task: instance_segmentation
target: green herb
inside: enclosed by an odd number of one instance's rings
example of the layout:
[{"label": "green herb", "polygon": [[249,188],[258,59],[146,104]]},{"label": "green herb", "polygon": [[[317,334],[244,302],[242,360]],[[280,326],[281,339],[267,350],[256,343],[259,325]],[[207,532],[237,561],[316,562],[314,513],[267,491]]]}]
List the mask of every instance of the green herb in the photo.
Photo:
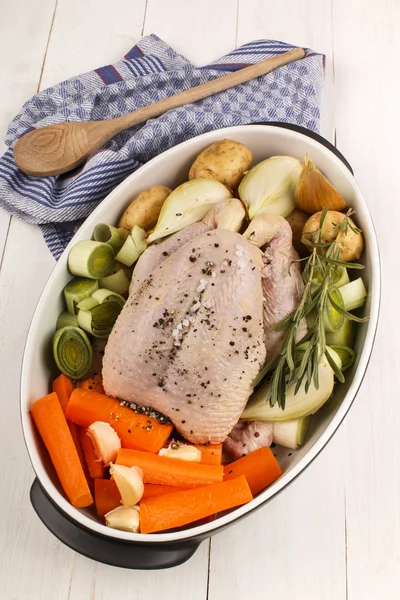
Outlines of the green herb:
[{"label": "green herb", "polygon": [[[318,229],[307,233],[308,239],[303,234],[302,242],[312,249],[311,255],[306,259],[303,274],[305,285],[298,307],[285,319],[276,326],[276,330],[287,331],[279,355],[272,361],[268,363],[253,382],[254,387],[266,376],[270,376],[269,388],[267,398],[272,408],[276,403],[281,409],[285,409],[285,400],[288,387],[294,385],[296,394],[304,381],[306,394],[312,382],[319,389],[318,367],[321,356],[325,354],[338,379],[344,381],[343,374],[326,351],[324,319],[328,308],[332,308],[348,319],[359,322],[366,321],[366,318],[361,319],[351,314],[336,303],[333,297],[334,282],[338,279],[337,270],[343,267],[363,270],[363,265],[355,263],[345,263],[340,260],[340,249],[335,239],[332,243],[322,243],[322,229],[328,210],[327,205],[322,211]],[[303,319],[309,315],[313,315],[308,330],[301,340],[296,341],[298,328]],[[348,228],[358,232],[362,231],[353,226],[348,219],[354,212],[350,209],[342,223],[334,226],[347,234]]]}]

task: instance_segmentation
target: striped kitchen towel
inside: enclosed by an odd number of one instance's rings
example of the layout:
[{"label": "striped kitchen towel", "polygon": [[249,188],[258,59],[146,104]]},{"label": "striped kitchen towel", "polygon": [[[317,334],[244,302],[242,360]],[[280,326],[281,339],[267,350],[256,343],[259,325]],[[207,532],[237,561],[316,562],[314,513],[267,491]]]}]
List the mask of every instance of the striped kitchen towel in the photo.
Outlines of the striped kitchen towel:
[{"label": "striped kitchen towel", "polygon": [[254,122],[279,121],[301,125],[313,131],[318,131],[324,71],[324,56],[307,49],[305,59],[280,68],[269,74],[198,102],[172,110],[161,116],[118,134],[99,151],[90,156],[84,165],[72,172],[57,177],[39,178],[25,175],[15,166],[12,148],[17,138],[34,128],[65,121],[103,120],[123,115],[138,108],[293,48],[290,44],[268,40],[253,41],[244,45],[210,65],[198,68],[172,49],[154,34],[143,38],[118,62],[75,77],[37,94],[27,102],[8,128],[6,142],[9,148],[0,160],[0,207],[28,222],[40,225],[47,244],[53,255],[57,259],[83,220],[114,187],[144,163],[170,147],[199,134],[220,128]]}]

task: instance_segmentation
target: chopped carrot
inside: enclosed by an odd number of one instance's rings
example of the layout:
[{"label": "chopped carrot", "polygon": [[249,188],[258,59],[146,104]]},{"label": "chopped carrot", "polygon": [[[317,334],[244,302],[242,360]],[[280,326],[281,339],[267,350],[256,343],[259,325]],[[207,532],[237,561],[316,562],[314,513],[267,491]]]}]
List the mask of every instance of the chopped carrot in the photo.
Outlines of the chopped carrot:
[{"label": "chopped carrot", "polygon": [[100,479],[104,477],[104,471],[105,469],[102,461],[98,459],[98,458],[95,452],[94,447],[92,440],[88,436],[85,428],[81,427],[79,432],[80,438],[80,443],[82,447],[88,470],[90,475],[93,479],[100,478]]},{"label": "chopped carrot", "polygon": [[75,386],[73,380],[62,374],[53,381],[52,389],[57,395],[61,405],[64,413],[69,400],[69,399]]},{"label": "chopped carrot", "polygon": [[143,471],[143,481],[146,483],[167,485],[177,487],[193,488],[222,481],[223,477],[223,467],[207,465],[161,456],[135,450],[121,449],[118,454],[116,463],[131,467],[134,466],[140,467]]},{"label": "chopped carrot", "polygon": [[69,428],[56,393],[54,392],[36,401],[32,406],[31,413],[36,426],[47,449],[62,486],[72,505],[77,508],[87,507],[94,502]]},{"label": "chopped carrot", "polygon": [[143,500],[155,496],[178,491],[181,491],[188,488],[180,487],[176,487],[168,485],[154,484],[149,484],[145,483],[144,486],[144,493],[141,500]]},{"label": "chopped carrot", "polygon": [[[56,393],[64,413],[66,409],[68,402],[75,385],[73,381],[62,373],[58,378],[53,381],[53,392]],[[79,427],[74,423],[67,421],[76,449],[90,489],[93,489],[91,477],[88,470],[80,440],[80,436]]]},{"label": "chopped carrot", "polygon": [[96,509],[99,517],[103,517],[110,511],[118,507],[121,502],[121,496],[116,484],[113,480],[99,479],[94,479],[94,490]]},{"label": "chopped carrot", "polygon": [[221,465],[222,457],[222,444],[216,444],[212,445],[194,445],[201,451],[202,455],[201,460],[201,464],[214,465]]},{"label": "chopped carrot", "polygon": [[251,492],[245,477],[243,475],[235,479],[206,486],[152,497],[142,501],[140,505],[140,528],[142,533],[151,533],[183,526],[222,511],[247,503],[253,499]]},{"label": "chopped carrot", "polygon": [[86,379],[82,380],[77,383],[77,387],[80,388],[85,389],[103,394],[105,393],[104,390],[101,376],[97,374],[93,374],[93,375]]},{"label": "chopped carrot", "polygon": [[80,388],[76,388],[72,393],[66,411],[66,418],[82,427],[87,427],[96,421],[103,421],[109,423],[119,435],[123,447],[157,453],[164,445],[172,430],[172,424],[162,424],[146,415],[137,413],[127,407],[123,406],[115,399],[99,393]]},{"label": "chopped carrot", "polygon": [[235,461],[229,464],[224,467],[224,481],[236,478],[241,475],[245,475],[252,493],[254,495],[263,490],[281,476],[282,471],[277,461],[269,447],[262,447]]}]

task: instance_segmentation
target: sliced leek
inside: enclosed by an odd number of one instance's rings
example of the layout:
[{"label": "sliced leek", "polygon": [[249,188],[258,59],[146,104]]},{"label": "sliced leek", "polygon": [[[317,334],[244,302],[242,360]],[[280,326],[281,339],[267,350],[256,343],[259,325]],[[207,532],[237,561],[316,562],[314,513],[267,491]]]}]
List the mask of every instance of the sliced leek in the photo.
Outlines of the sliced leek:
[{"label": "sliced leek", "polygon": [[307,394],[305,391],[305,380],[301,385],[296,395],[294,385],[289,388],[286,395],[286,401],[285,410],[282,410],[276,403],[272,408],[267,400],[269,383],[265,383],[253,394],[244,411],[240,419],[247,420],[278,421],[286,421],[301,418],[313,414],[319,410],[332,394],[334,385],[334,373],[325,356],[322,356],[319,362],[318,371],[319,386],[317,390],[312,381]]},{"label": "sliced leek", "polygon": [[53,340],[53,353],[55,361],[60,371],[69,377],[76,380],[85,378],[89,373],[91,369],[93,354],[91,345],[86,333],[77,327],[67,326],[56,331]]},{"label": "sliced leek", "polygon": [[332,346],[339,345],[351,347],[353,346],[355,338],[356,326],[355,322],[345,318],[343,325],[336,331],[332,332],[326,332],[326,344],[332,347]]},{"label": "sliced leek", "polygon": [[100,223],[95,226],[93,231],[92,238],[95,241],[109,244],[116,252],[121,248],[127,236],[122,236],[119,229],[113,226],[104,223]]},{"label": "sliced leek", "polygon": [[349,283],[348,283],[340,288],[340,293],[342,300],[345,311],[351,311],[364,305],[367,295],[367,291],[361,277]]},{"label": "sliced leek", "polygon": [[298,419],[287,421],[273,423],[273,442],[281,446],[295,450],[304,444],[309,428],[310,417],[306,416]]},{"label": "sliced leek", "polygon": [[83,300],[78,306],[78,322],[80,327],[89,333],[96,337],[103,338],[109,335],[120,312],[125,302],[124,298],[118,294],[109,290],[103,289],[98,289],[91,297]]},{"label": "sliced leek", "polygon": [[79,242],[73,246],[69,253],[68,260],[68,268],[73,275],[95,279],[99,279],[105,276],[111,271],[114,261],[114,251],[110,244],[88,240]]},{"label": "sliced leek", "polygon": [[[329,332],[336,331],[342,326],[345,318],[339,311],[335,309],[329,301],[323,315],[324,325],[324,329]],[[338,289],[332,287],[330,291],[331,296],[338,306],[344,308],[343,302],[341,294]]]},{"label": "sliced leek", "polygon": [[78,327],[78,319],[76,314],[72,314],[67,311],[63,311],[59,316],[56,323],[56,328],[57,330],[62,328],[68,326]]},{"label": "sliced leek", "polygon": [[[332,285],[338,288],[346,284],[350,281],[347,269],[344,267],[337,267],[333,273],[332,280]],[[321,284],[323,277],[323,273],[319,272],[314,275],[313,282],[317,285]],[[304,282],[307,283],[307,281]]]},{"label": "sliced leek", "polygon": [[175,189],[167,198],[162,206],[156,226],[150,233],[147,239],[149,243],[178,231],[184,227],[199,221],[220,201],[230,199],[232,195],[228,188],[218,181],[210,179],[194,179],[184,183]]},{"label": "sliced leek", "polygon": [[351,348],[347,346],[343,345],[330,345],[330,349],[336,352],[339,356],[341,360],[342,365],[341,370],[343,372],[350,368],[354,363],[356,359],[356,352]]},{"label": "sliced leek", "polygon": [[122,295],[128,291],[130,284],[130,280],[127,276],[123,268],[99,280],[100,288],[104,288],[116,293]]},{"label": "sliced leek", "polygon": [[76,305],[84,299],[88,297],[99,288],[99,284],[97,280],[86,278],[76,277],[69,281],[64,288],[64,295],[67,308],[69,313],[73,314],[77,314]]},{"label": "sliced leek", "polygon": [[145,240],[146,232],[135,224],[130,233],[115,258],[121,263],[129,267],[132,266],[147,247],[147,244]]}]

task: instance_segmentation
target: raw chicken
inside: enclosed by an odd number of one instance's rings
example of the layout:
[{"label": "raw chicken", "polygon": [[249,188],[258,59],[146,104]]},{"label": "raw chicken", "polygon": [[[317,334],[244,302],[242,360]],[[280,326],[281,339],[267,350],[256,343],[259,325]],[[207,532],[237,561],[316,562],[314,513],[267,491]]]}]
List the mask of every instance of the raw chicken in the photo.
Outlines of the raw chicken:
[{"label": "raw chicken", "polygon": [[121,399],[151,407],[169,417],[185,438],[196,443],[218,443],[223,441],[237,422],[252,391],[252,382],[264,364],[266,353],[264,344],[262,288],[261,283],[261,252],[236,232],[217,229],[200,234],[165,258],[129,297],[108,340],[103,361],[103,382],[106,393]]},{"label": "raw chicken", "polygon": [[235,425],[235,426],[226,439],[224,443],[224,448],[237,459],[260,448],[266,446],[270,446],[273,440],[273,423],[260,421],[242,421]]},{"label": "raw chicken", "polygon": [[244,207],[240,200],[233,198],[232,199],[221,201],[215,207],[209,211],[202,221],[190,225],[172,235],[157,242],[149,246],[139,259],[134,270],[130,286],[129,293],[131,294],[137,291],[140,285],[160,263],[173,253],[185,243],[190,241],[200,234],[216,228],[223,229],[228,229],[232,231],[239,231],[246,214]]},{"label": "raw chicken", "polygon": [[[273,330],[275,326],[293,312],[299,303],[304,286],[299,265],[296,261],[299,257],[292,245],[292,231],[288,222],[282,216],[271,214],[260,214],[253,219],[243,236],[256,246],[265,248],[263,259],[264,266],[262,271],[263,305],[263,315],[265,334],[265,343],[268,361],[273,360],[280,351],[285,332]],[[304,322],[298,332],[299,340],[306,332],[306,322]]]}]

